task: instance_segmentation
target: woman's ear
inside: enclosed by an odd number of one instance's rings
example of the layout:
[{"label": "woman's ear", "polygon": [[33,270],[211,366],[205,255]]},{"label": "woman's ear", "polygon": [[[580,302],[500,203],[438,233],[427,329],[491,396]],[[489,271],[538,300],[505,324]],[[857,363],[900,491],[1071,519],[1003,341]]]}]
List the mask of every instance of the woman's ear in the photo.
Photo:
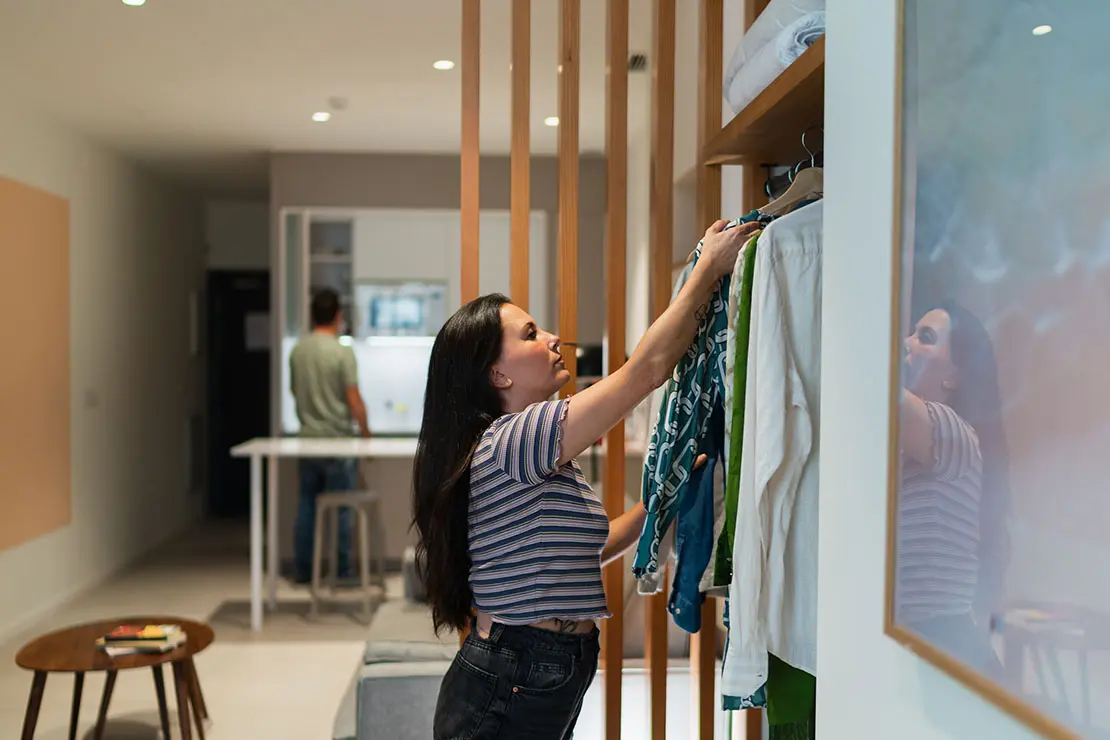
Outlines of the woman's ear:
[{"label": "woman's ear", "polygon": [[506,390],[512,386],[512,380],[495,368],[491,370],[491,383],[493,387],[499,390]]}]

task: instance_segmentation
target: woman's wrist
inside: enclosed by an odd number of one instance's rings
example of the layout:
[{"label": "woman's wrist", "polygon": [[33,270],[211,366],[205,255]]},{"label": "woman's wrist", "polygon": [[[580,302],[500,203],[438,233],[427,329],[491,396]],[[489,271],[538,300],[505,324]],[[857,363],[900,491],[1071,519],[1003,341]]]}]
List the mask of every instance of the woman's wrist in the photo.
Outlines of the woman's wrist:
[{"label": "woman's wrist", "polygon": [[702,307],[707,305],[714,289],[721,278],[714,275],[713,271],[708,263],[699,262],[690,274],[684,287],[685,297],[690,301],[689,308],[692,312],[698,312]]}]

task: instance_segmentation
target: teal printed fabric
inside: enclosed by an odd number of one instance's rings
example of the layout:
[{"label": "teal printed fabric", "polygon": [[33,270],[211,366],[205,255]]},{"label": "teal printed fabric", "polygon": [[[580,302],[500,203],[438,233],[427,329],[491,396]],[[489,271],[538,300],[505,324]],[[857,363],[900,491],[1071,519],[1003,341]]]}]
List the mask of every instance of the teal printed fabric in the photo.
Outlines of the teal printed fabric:
[{"label": "teal printed fabric", "polygon": [[[725,276],[712,294],[707,315],[700,325],[694,341],[679,362],[665,389],[656,424],[646,450],[641,498],[648,513],[635,555],[633,571],[638,580],[659,570],[659,546],[674,519],[689,483],[699,440],[706,432],[714,406],[722,404],[726,341],[728,329],[727,313],[731,276]],[[757,220],[761,214],[753,211],[743,217],[729,223],[726,229]],[[694,265],[700,259],[703,243],[699,242],[693,258]]]}]

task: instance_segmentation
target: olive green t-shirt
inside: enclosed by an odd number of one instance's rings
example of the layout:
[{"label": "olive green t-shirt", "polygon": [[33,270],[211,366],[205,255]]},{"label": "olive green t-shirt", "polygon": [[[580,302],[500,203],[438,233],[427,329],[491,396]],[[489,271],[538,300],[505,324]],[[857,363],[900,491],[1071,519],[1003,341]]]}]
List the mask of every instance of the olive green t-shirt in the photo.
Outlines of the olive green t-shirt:
[{"label": "olive green t-shirt", "polygon": [[352,418],[347,400],[346,388],[357,385],[357,366],[353,349],[340,343],[335,335],[322,332],[314,332],[298,341],[290,356],[291,388],[301,426],[299,435],[303,437],[338,437],[353,436]]}]

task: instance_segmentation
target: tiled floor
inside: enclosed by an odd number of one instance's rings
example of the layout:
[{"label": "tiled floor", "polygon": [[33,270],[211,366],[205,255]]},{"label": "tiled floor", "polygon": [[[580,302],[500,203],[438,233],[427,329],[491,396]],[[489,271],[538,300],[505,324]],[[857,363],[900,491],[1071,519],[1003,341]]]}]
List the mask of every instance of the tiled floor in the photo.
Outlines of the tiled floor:
[{"label": "tiled floor", "polygon": [[[325,740],[330,737],[334,713],[361,655],[367,627],[358,621],[359,608],[326,611],[315,621],[306,620],[307,593],[287,586],[278,594],[282,607],[277,615],[269,615],[264,630],[256,635],[248,630],[247,542],[241,527],[211,524],[182,536],[96,590],[69,603],[31,629],[0,646],[0,739],[20,737],[31,676],[14,665],[14,657],[22,643],[40,633],[70,624],[131,614],[160,613],[210,621],[216,630],[217,641],[195,659],[212,720],[206,729],[209,740]],[[153,740],[160,737],[153,682],[149,670],[119,673],[104,740]],[[36,735],[39,740],[60,740],[67,737],[73,681],[71,676],[57,675],[48,679]],[[624,683],[624,738],[646,737],[646,682],[636,670],[630,670]],[[669,689],[668,738],[679,740],[688,736],[691,696],[688,677],[680,668],[672,673]],[[90,674],[85,681],[78,738],[91,738],[104,677]],[[576,738],[589,740],[601,737],[600,676],[586,701]],[[429,631],[426,614],[412,615],[411,626],[400,625],[395,629],[411,629],[424,640]],[[387,590],[390,598],[400,598],[400,584],[392,579]],[[171,683],[171,725],[176,726]],[[724,738],[723,717],[716,737]]]}]

